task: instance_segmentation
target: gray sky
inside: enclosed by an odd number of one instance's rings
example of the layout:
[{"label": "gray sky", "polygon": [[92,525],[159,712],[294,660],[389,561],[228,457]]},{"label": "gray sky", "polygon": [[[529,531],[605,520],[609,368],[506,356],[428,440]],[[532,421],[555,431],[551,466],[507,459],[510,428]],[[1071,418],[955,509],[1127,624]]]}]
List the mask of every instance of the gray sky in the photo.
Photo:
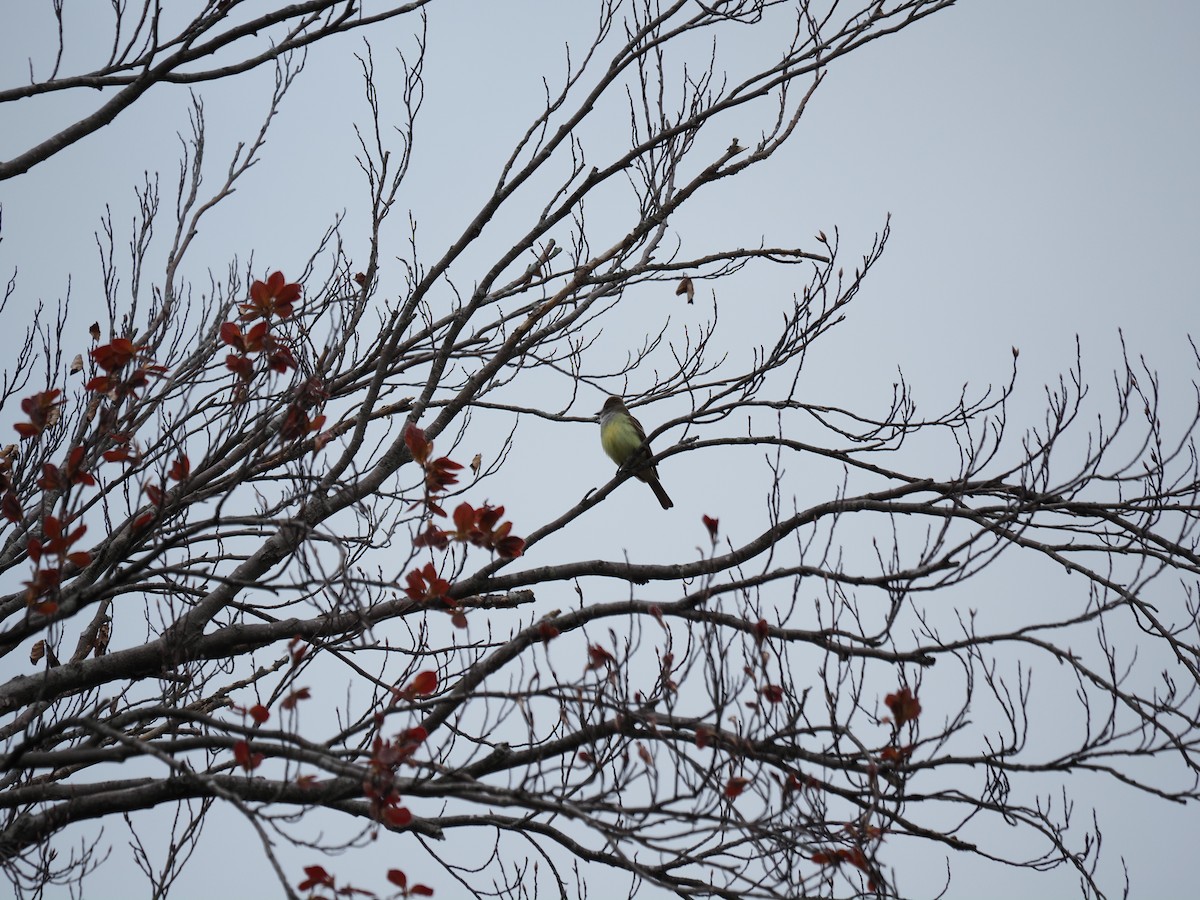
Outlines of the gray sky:
[{"label": "gray sky", "polygon": [[[1200,235],[1200,135],[1196,93],[1200,80],[1200,3],[1160,0],[1138,4],[1085,0],[968,0],[895,37],[874,43],[832,68],[791,145],[767,166],[720,186],[704,203],[692,238],[786,246],[811,244],[816,231],[840,228],[848,260],[855,260],[892,213],[892,241],[845,324],[818,349],[806,370],[815,400],[879,409],[900,369],[930,409],[950,405],[963,386],[1005,382],[1013,346],[1020,347],[1021,381],[1015,409],[1038,424],[1043,387],[1073,363],[1076,334],[1083,344],[1084,373],[1101,399],[1112,395],[1110,371],[1121,362],[1118,334],[1161,375],[1169,410],[1186,413],[1194,372],[1187,338],[1198,299],[1191,270]],[[569,4],[471,4],[464,1],[431,8],[427,111],[414,166],[425,167],[404,202],[419,212],[426,251],[436,251],[488,189],[517,130],[541,102],[540,75],[559,76],[566,37],[584,38],[591,20]],[[221,272],[230,254],[254,252],[258,269],[295,271],[334,214],[347,209],[352,233],[364,199],[351,123],[366,120],[351,40],[316,50],[280,117],[256,175],[206,228],[191,264]],[[144,170],[161,170],[165,187],[175,176],[179,130],[186,129],[186,93],[172,87],[158,90],[106,129],[0,189],[4,210],[0,278],[19,267],[22,304],[64,297],[70,275],[79,331],[86,330],[97,271],[93,232],[107,202],[120,225],[130,217],[132,190]],[[1111,890],[1119,895],[1119,854],[1127,857],[1135,896],[1178,896],[1194,841],[1195,812],[1168,808],[1107,784],[1079,788],[1081,819],[1097,805]],[[717,289],[724,338],[733,347],[767,339],[776,313],[800,287],[791,271],[756,273]],[[682,459],[662,476],[688,521],[717,508],[729,533],[744,536],[761,526],[761,502]],[[235,138],[262,116],[269,86],[265,75],[204,90],[214,179]],[[967,867],[957,858],[951,897],[1072,896],[1077,879],[1064,868],[1048,874]],[[234,827],[205,844],[174,897],[238,895],[258,873],[230,864],[230,847],[246,846],[250,831]],[[664,537],[655,519],[626,523],[597,509],[598,557],[649,545],[686,554],[700,538],[690,531]],[[37,3],[0,19],[0,74],[6,86],[23,77]],[[580,460],[562,490],[574,498],[610,475],[590,425],[556,435]],[[0,123],[0,156],[78,107],[20,103]],[[535,473],[516,473],[509,509],[517,523],[538,524],[562,506],[560,498],[537,490]],[[935,893],[945,867],[937,855],[919,872],[891,857],[913,897]],[[976,604],[1014,602],[1011,590],[1045,603],[1036,585],[1015,576]],[[115,888],[133,877],[117,827],[108,832],[119,850],[102,877]],[[684,324],[705,314],[665,296],[650,314]],[[399,28],[372,36],[381,73],[392,65],[389,41],[408,41]],[[828,485],[802,483],[796,495],[828,496]],[[6,313],[7,334],[23,321],[21,308]],[[384,261],[383,289],[400,283]],[[596,392],[577,413],[593,412],[603,395]],[[731,60],[755,50],[731,45]]]}]

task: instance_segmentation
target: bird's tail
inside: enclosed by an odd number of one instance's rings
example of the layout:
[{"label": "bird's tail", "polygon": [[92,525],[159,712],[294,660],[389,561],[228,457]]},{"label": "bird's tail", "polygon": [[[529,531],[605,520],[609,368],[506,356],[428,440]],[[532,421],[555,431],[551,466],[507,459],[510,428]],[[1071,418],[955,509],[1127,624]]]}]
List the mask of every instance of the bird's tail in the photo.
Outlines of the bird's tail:
[{"label": "bird's tail", "polygon": [[669,509],[673,507],[673,502],[662,486],[660,481],[656,473],[650,472],[645,474],[644,480],[649,484],[660,504],[664,510]]}]

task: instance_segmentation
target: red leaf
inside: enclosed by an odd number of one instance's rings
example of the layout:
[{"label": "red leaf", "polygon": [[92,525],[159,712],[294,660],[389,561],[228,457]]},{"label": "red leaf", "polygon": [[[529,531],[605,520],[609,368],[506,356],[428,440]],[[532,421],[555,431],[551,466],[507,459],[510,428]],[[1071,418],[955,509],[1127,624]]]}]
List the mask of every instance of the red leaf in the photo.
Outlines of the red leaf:
[{"label": "red leaf", "polygon": [[276,342],[273,348],[268,355],[267,359],[268,367],[277,372],[283,373],[290,369],[298,368],[295,358],[290,348],[285,344],[281,342]]},{"label": "red leaf", "polygon": [[904,686],[898,692],[885,696],[885,702],[893,714],[895,723],[898,727],[917,719],[921,712],[921,705],[908,686]]},{"label": "red leaf", "polygon": [[495,550],[501,557],[509,559],[517,558],[522,555],[525,545],[524,539],[518,537],[510,536],[496,543]]},{"label": "red leaf", "polygon": [[83,467],[85,452],[83,446],[77,446],[69,453],[65,467],[67,477],[71,484],[84,484],[90,486],[96,484],[95,480]]},{"label": "red leaf", "polygon": [[431,694],[436,690],[438,683],[437,675],[432,671],[426,670],[417,675],[405,690],[410,696],[422,696]]},{"label": "red leaf", "polygon": [[408,882],[406,874],[402,871],[397,869],[390,869],[387,873],[387,877],[388,881],[406,891]]},{"label": "red leaf", "polygon": [[780,703],[783,699],[784,695],[784,691],[782,687],[778,685],[767,685],[759,691],[765,699],[774,704]]},{"label": "red leaf", "polygon": [[413,819],[411,812],[405,807],[391,805],[384,808],[383,814],[385,822],[394,827],[404,827],[411,823]]},{"label": "red leaf", "polygon": [[702,521],[709,533],[712,541],[716,541],[718,532],[719,520],[708,516],[709,515],[702,515]]},{"label": "red leaf", "polygon": [[474,527],[476,514],[474,509],[469,503],[463,502],[455,509],[453,516],[453,521],[458,532],[462,535],[468,534]]},{"label": "red leaf", "polygon": [[795,772],[790,772],[786,780],[782,785],[785,794],[789,794],[802,788],[804,784]]},{"label": "red leaf", "polygon": [[90,553],[83,551],[77,551],[68,554],[66,558],[70,562],[79,568],[84,568],[90,564],[92,560]]},{"label": "red leaf", "polygon": [[237,324],[233,322],[227,322],[221,325],[219,334],[222,341],[226,344],[241,350],[245,350],[245,342],[241,330]]},{"label": "red leaf", "polygon": [[119,382],[115,379],[111,379],[105,375],[101,375],[90,379],[84,386],[85,390],[91,392],[106,393],[114,387]]},{"label": "red leaf", "polygon": [[255,704],[249,711],[250,716],[256,723],[261,724],[269,720],[270,716],[269,710],[264,706],[260,704]]},{"label": "red leaf", "polygon": [[67,487],[67,482],[60,473],[58,467],[51,463],[45,463],[43,466],[43,476],[37,481],[37,485],[47,491],[53,491],[63,489]]},{"label": "red leaf", "polygon": [[11,522],[17,523],[23,520],[23,511],[18,497],[11,489],[5,493],[2,501],[0,501],[0,513]]},{"label": "red leaf", "polygon": [[302,687],[289,693],[280,704],[281,708],[288,710],[293,710],[299,701],[312,698],[310,689],[306,687]]},{"label": "red leaf", "polygon": [[761,618],[754,624],[754,634],[756,643],[759,647],[764,643],[769,635],[769,625],[765,619]]},{"label": "red leaf", "polygon": [[426,530],[416,536],[413,540],[413,546],[418,547],[429,547],[437,549],[445,549],[448,545],[449,541],[447,533],[433,524],[429,524]]},{"label": "red leaf", "polygon": [[433,444],[427,440],[423,430],[410,422],[406,427],[404,435],[405,443],[414,461],[419,465],[425,465]]},{"label": "red leaf", "polygon": [[252,771],[260,765],[264,758],[264,754],[251,752],[249,746],[245,740],[240,740],[235,743],[233,750],[235,760],[242,768],[248,771]]},{"label": "red leaf", "polygon": [[226,367],[240,378],[244,382],[249,383],[253,378],[254,373],[253,364],[249,358],[243,355],[229,354],[226,358]]},{"label": "red leaf", "polygon": [[588,654],[589,662],[584,671],[599,669],[609,665],[615,662],[615,657],[602,647],[598,645],[589,645],[587,652]]},{"label": "red leaf", "polygon": [[187,455],[183,454],[177,458],[168,471],[168,475],[172,480],[179,481],[183,481],[190,473],[190,462]]},{"label": "red leaf", "polygon": [[902,748],[899,748],[893,745],[889,745],[880,752],[880,759],[885,762],[894,765],[904,762],[911,756],[913,749],[913,745],[908,745]]},{"label": "red leaf", "polygon": [[250,352],[259,352],[267,347],[269,336],[269,327],[268,323],[264,321],[259,323],[254,326],[244,335],[243,340],[245,349]]},{"label": "red leaf", "polygon": [[559,629],[549,622],[544,621],[539,624],[538,628],[540,637],[543,642],[547,642],[560,635],[561,633]]},{"label": "red leaf", "polygon": [[740,795],[751,782],[750,779],[735,776],[729,779],[724,790],[724,794],[727,798],[732,799]]},{"label": "red leaf", "polygon": [[429,886],[422,884],[417,884],[412,887],[409,894],[416,896],[434,896],[434,890]]},{"label": "red leaf", "polygon": [[304,891],[310,890],[315,887],[333,887],[334,883],[334,878],[322,867],[318,865],[304,867],[304,872],[307,878],[298,885],[298,889]]},{"label": "red leaf", "polygon": [[122,446],[104,452],[102,455],[105,460],[109,462],[129,462],[134,460],[134,455],[130,450],[128,446]]},{"label": "red leaf", "polygon": [[298,635],[289,641],[288,650],[291,657],[291,664],[294,666],[298,665],[305,657],[308,651],[308,645],[303,642],[303,638]]},{"label": "red leaf", "polygon": [[415,726],[404,731],[401,736],[407,741],[421,743],[428,739],[428,731],[422,726]]},{"label": "red leaf", "polygon": [[280,435],[281,441],[292,441],[307,433],[309,426],[308,414],[298,404],[292,404],[287,407],[284,419],[280,427]]},{"label": "red leaf", "polygon": [[116,338],[109,344],[98,347],[90,351],[90,355],[99,367],[109,373],[118,371],[126,366],[134,357],[141,348],[134,345],[131,340],[123,338]]}]

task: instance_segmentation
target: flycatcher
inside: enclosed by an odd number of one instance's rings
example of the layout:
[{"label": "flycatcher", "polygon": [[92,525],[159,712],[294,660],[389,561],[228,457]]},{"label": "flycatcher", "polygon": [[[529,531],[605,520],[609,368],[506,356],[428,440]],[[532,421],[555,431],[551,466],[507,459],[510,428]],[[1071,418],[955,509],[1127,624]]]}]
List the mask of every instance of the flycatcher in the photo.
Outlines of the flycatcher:
[{"label": "flycatcher", "polygon": [[673,508],[673,502],[661,485],[655,465],[649,464],[652,454],[643,428],[639,421],[631,415],[621,398],[610,395],[599,414],[602,446],[607,455],[622,468],[629,467],[637,478],[650,486],[663,509]]}]

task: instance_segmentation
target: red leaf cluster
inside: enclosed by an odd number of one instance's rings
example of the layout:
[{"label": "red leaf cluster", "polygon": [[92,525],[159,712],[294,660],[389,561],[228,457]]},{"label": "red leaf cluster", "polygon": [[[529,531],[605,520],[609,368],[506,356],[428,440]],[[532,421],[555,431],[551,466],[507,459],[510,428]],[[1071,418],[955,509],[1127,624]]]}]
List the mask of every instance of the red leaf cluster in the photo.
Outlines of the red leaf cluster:
[{"label": "red leaf cluster", "polygon": [[[452,540],[490,550],[505,559],[512,559],[524,554],[525,539],[512,535],[512,521],[501,521],[505,508],[485,504],[477,509],[464,502],[455,509],[453,517],[454,531],[449,531],[430,523],[414,540],[414,546],[444,550]],[[415,423],[408,422],[404,434],[405,444],[412,458],[424,471],[424,504],[434,516],[446,516],[438,501],[438,495],[459,481],[457,474],[464,466],[446,457],[434,458],[433,453],[434,444]],[[414,587],[410,573],[410,588]],[[418,599],[413,594],[410,589],[409,596]]]},{"label": "red leaf cluster", "polygon": [[597,644],[592,644],[587,648],[588,659],[588,663],[585,668],[585,671],[595,670],[612,666],[616,662],[616,658],[604,648]]},{"label": "red leaf cluster", "polygon": [[410,599],[420,602],[441,601],[448,604],[452,603],[449,593],[451,586],[449,582],[439,576],[432,562],[419,569],[415,569],[407,574],[405,593]]},{"label": "red leaf cluster", "polygon": [[45,544],[37,538],[30,538],[27,547],[30,558],[35,562],[39,562],[43,555],[54,555],[62,559],[69,559],[79,565],[87,565],[90,561],[90,555],[81,551],[74,553],[69,551],[70,546],[77,542],[87,530],[87,525],[81,525],[73,531],[65,531],[62,522],[55,516],[45,516],[41,528],[46,539]]},{"label": "red leaf cluster", "polygon": [[511,559],[520,556],[523,552],[525,544],[524,539],[511,535],[512,525],[511,521],[499,522],[505,510],[504,506],[494,507],[486,504],[478,509],[465,502],[457,507],[453,516],[456,529],[454,535],[455,539],[492,551],[504,558]]},{"label": "red leaf cluster", "polygon": [[16,423],[14,427],[23,439],[34,437],[38,435],[57,419],[58,414],[57,410],[62,406],[63,401],[58,399],[63,391],[56,389],[37,393],[21,401],[21,408],[24,413],[29,416],[29,422]]},{"label": "red leaf cluster", "polygon": [[[367,774],[363,781],[364,794],[370,802],[372,816],[378,821],[394,828],[401,828],[411,823],[413,817],[410,811],[401,805],[401,799],[394,786],[394,779],[397,768],[408,761],[421,744],[429,737],[425,728],[417,726],[398,734],[394,740],[385,740],[376,736],[373,746]],[[436,675],[433,683],[436,687]]]},{"label": "red leaf cluster", "polygon": [[[280,439],[285,442],[302,438],[308,434],[320,431],[326,420],[325,415],[318,415],[310,418],[309,411],[323,404],[329,395],[321,378],[314,375],[303,382],[296,390],[292,401],[287,408],[280,430]],[[316,449],[322,448],[329,438],[322,440],[319,436],[316,442]]]},{"label": "red leaf cluster", "polygon": [[298,635],[289,641],[288,648],[292,667],[298,666],[306,657],[308,650],[308,646],[302,637]]},{"label": "red leaf cluster", "polygon": [[433,896],[434,892],[432,888],[423,884],[415,884],[410,887],[408,883],[408,879],[406,875],[402,870],[396,869],[390,869],[387,873],[387,877],[388,881],[400,889],[403,897],[418,896]]},{"label": "red leaf cluster", "polygon": [[660,664],[659,682],[665,690],[675,694],[678,690],[678,685],[671,676],[674,674],[674,654],[670,652],[662,653]]},{"label": "red leaf cluster", "polygon": [[101,455],[108,462],[132,463],[137,461],[139,454],[136,448],[131,446],[131,435],[121,432],[109,434],[108,438],[115,445]]},{"label": "red leaf cluster", "polygon": [[441,511],[432,500],[432,496],[443,492],[450,486],[457,483],[458,479],[456,472],[462,469],[462,465],[446,457],[432,459],[433,442],[428,439],[422,429],[410,421],[405,428],[404,437],[405,443],[414,461],[425,470],[426,503],[436,511]]},{"label": "red leaf cluster", "polygon": [[282,272],[276,271],[269,276],[266,282],[255,280],[250,287],[250,302],[240,306],[242,320],[253,320],[257,318],[268,320],[273,316],[282,319],[290,317],[293,311],[293,307],[301,298],[301,286],[296,283],[288,283]]},{"label": "red leaf cluster", "polygon": [[322,866],[316,865],[303,867],[306,878],[298,886],[298,890],[307,891],[317,887],[334,887],[335,883],[333,876],[328,873]]},{"label": "red leaf cluster", "polygon": [[83,446],[72,448],[66,462],[62,468],[50,463],[43,464],[43,476],[37,481],[38,486],[48,491],[67,491],[72,485],[82,484],[88,486],[94,486],[96,482],[95,478],[82,467],[85,453]]},{"label": "red leaf cluster", "polygon": [[863,850],[857,847],[849,848],[829,848],[812,853],[810,859],[815,863],[822,866],[839,866],[844,863],[851,865],[865,872],[869,872],[870,864]]},{"label": "red leaf cluster", "polygon": [[319,415],[311,419],[305,409],[294,402],[288,406],[280,430],[280,439],[285,442],[292,441],[303,437],[307,434],[320,431],[326,420],[325,415]]},{"label": "red leaf cluster", "polygon": [[280,705],[282,709],[289,711],[293,710],[300,701],[312,698],[310,688],[302,687],[292,691],[281,701]]},{"label": "red leaf cluster", "polygon": [[51,615],[58,610],[58,602],[53,599],[41,599],[57,594],[61,578],[59,568],[35,568],[34,575],[31,580],[24,582],[26,588],[25,595],[25,602],[32,611],[44,615]]},{"label": "red leaf cluster", "polygon": [[[226,322],[221,326],[220,337],[224,343],[234,348],[238,353],[227,356],[227,367],[241,375],[249,361],[246,354],[265,353],[269,369],[279,372],[285,372],[290,368],[296,368],[296,361],[289,346],[283,341],[270,333],[268,322],[264,321],[257,324],[244,333],[235,322]],[[229,361],[236,358],[239,362],[233,363]],[[243,380],[250,380],[243,375]],[[252,378],[252,365],[250,370]]]},{"label": "red leaf cluster", "polygon": [[[237,322],[224,322],[219,331],[221,341],[236,351],[227,355],[225,363],[227,368],[237,376],[241,383],[238,397],[244,397],[246,388],[255,378],[255,366],[251,356],[261,354],[268,370],[281,373],[298,367],[291,345],[271,332],[271,320],[289,318],[301,293],[300,284],[288,284],[284,275],[277,270],[265,281],[254,281],[251,286],[249,303],[240,305],[240,319],[246,321],[261,320],[244,331]],[[295,416],[288,432],[293,435],[306,433],[307,417]],[[307,408],[304,404],[293,404],[300,415],[305,413]]]},{"label": "red leaf cluster", "polygon": [[[33,611],[49,616],[58,609],[56,597],[61,580],[63,567],[68,564],[81,568],[90,564],[92,559],[90,553],[81,550],[73,551],[69,549],[80,540],[88,528],[84,524],[72,530],[65,529],[63,522],[55,516],[45,516],[42,521],[42,537],[30,537],[26,544],[26,551],[34,566],[33,578],[25,582],[25,602]],[[45,557],[55,557],[55,564],[44,567],[39,566]]]},{"label": "red leaf cluster", "polygon": [[125,396],[132,395],[149,384],[150,376],[159,376],[168,371],[165,367],[148,362],[135,368],[124,378],[120,374],[144,352],[144,348],[125,338],[116,338],[110,343],[93,349],[89,352],[93,360],[106,374],[95,377],[86,383],[85,390],[103,394],[116,391],[118,400]]}]

